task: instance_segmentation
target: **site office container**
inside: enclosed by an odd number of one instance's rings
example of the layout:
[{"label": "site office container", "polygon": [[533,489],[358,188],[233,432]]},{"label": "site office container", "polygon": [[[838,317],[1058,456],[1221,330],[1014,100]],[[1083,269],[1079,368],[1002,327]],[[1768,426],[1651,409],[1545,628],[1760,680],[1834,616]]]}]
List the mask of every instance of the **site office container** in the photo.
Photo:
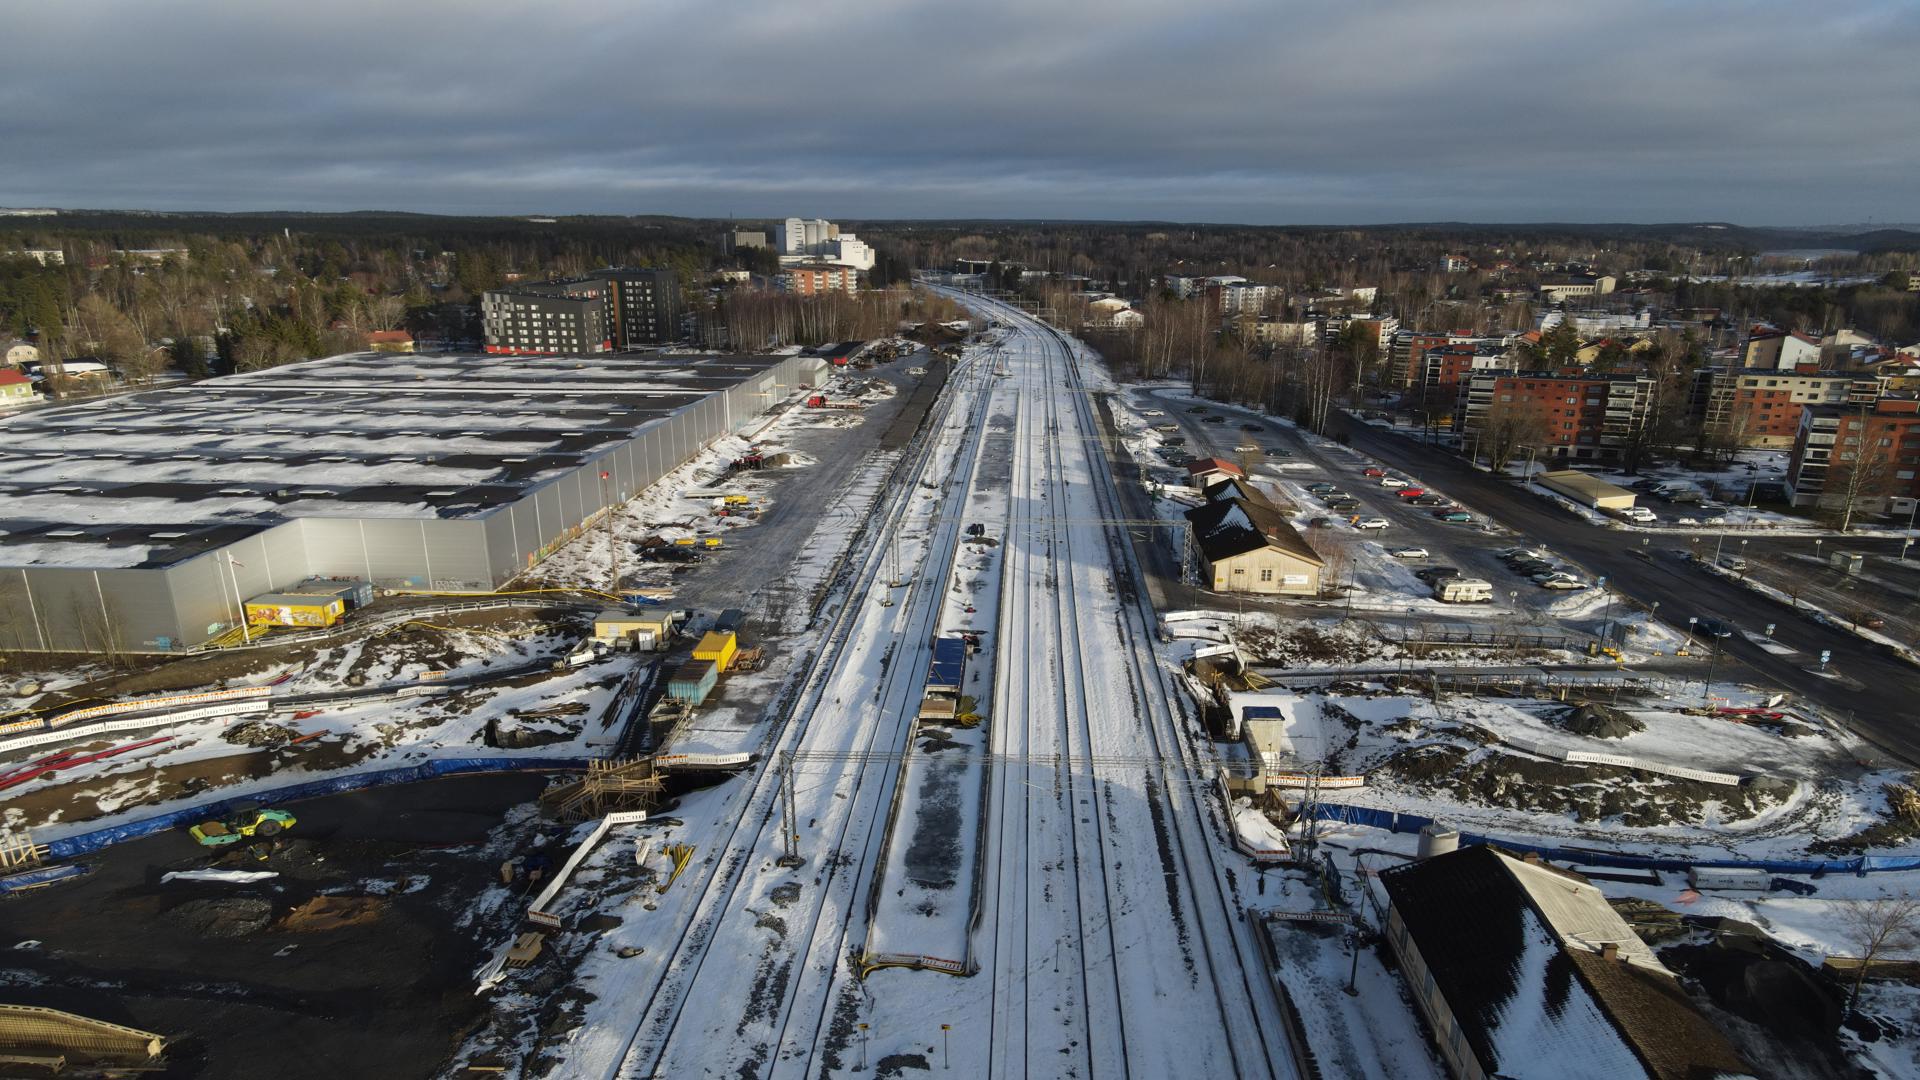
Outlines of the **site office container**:
[{"label": "site office container", "polygon": [[345,613],[347,601],[337,596],[327,596],[284,593],[269,593],[249,599],[245,604],[245,617],[249,623],[295,627],[325,627],[334,625]]},{"label": "site office container", "polygon": [[374,594],[371,582],[317,578],[308,580],[284,591],[285,595],[324,597],[335,596],[345,601],[347,612],[365,608],[373,602]]},{"label": "site office container", "polygon": [[1493,592],[1491,583],[1482,579],[1466,578],[1448,578],[1439,583],[1435,590],[1435,596],[1443,602],[1460,603],[1485,602],[1493,600]]},{"label": "site office container", "polygon": [[670,676],[667,691],[670,698],[693,705],[702,704],[717,683],[718,668],[712,661],[696,659],[685,662]]},{"label": "site office container", "polygon": [[711,661],[719,671],[724,672],[730,665],[737,651],[737,637],[732,631],[708,631],[694,649],[692,655],[696,660]]}]

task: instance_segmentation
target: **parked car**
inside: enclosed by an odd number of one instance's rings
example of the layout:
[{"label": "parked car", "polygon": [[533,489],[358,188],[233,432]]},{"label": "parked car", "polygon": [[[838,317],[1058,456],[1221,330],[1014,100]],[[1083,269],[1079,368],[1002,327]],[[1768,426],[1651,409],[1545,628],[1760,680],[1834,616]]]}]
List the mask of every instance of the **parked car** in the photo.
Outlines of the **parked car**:
[{"label": "parked car", "polygon": [[1354,522],[1356,528],[1364,530],[1376,530],[1389,528],[1390,524],[1387,519],[1380,517],[1360,518]]},{"label": "parked car", "polygon": [[1620,512],[1621,516],[1627,520],[1640,524],[1650,524],[1658,521],[1657,515],[1643,507],[1636,506],[1628,508]]},{"label": "parked car", "polygon": [[1398,497],[1404,499],[1415,499],[1428,494],[1423,488],[1413,487],[1407,487],[1396,492]]},{"label": "parked car", "polygon": [[1163,440],[1163,444],[1167,446],[1178,447],[1187,445],[1188,440],[1185,436],[1173,436]]},{"label": "parked car", "polygon": [[1429,566],[1416,571],[1415,576],[1420,580],[1430,583],[1436,583],[1446,579],[1460,576],[1462,572],[1455,568],[1443,566]]},{"label": "parked car", "polygon": [[1736,572],[1746,572],[1750,566],[1744,557],[1736,555],[1723,556],[1719,561],[1719,565],[1728,570]]},{"label": "parked car", "polygon": [[1293,457],[1292,452],[1284,449],[1270,448],[1266,452],[1269,457]]},{"label": "parked car", "polygon": [[1541,574],[1555,572],[1559,568],[1554,564],[1544,560],[1529,560],[1514,564],[1510,567],[1519,575],[1529,577]]},{"label": "parked car", "polygon": [[1252,453],[1257,452],[1262,448],[1253,444],[1239,444],[1234,447],[1236,452],[1245,453]]},{"label": "parked car", "polygon": [[1410,486],[1409,482],[1398,478],[1384,476],[1378,481],[1381,487],[1393,489],[1404,489]]},{"label": "parked car", "polygon": [[1187,409],[1188,412],[1194,414],[1203,413],[1207,411],[1207,406],[1195,405]]},{"label": "parked car", "polygon": [[1164,416],[1166,414],[1161,410],[1152,409],[1148,410],[1143,410],[1142,414],[1143,416],[1154,417]]},{"label": "parked car", "polygon": [[1698,631],[1703,635],[1717,639],[1723,639],[1731,637],[1734,631],[1730,625],[1716,618],[1704,618],[1699,620],[1697,627]]},{"label": "parked car", "polygon": [[1444,497],[1428,493],[1412,497],[1412,502],[1416,505],[1427,507],[1452,506],[1449,500]]},{"label": "parked car", "polygon": [[1210,415],[1203,418],[1202,422],[1210,424],[1225,424],[1225,417],[1216,415]]},{"label": "parked car", "polygon": [[1442,510],[1435,510],[1434,516],[1443,521],[1454,523],[1469,523],[1473,521],[1473,515],[1464,511],[1454,510],[1450,511]]},{"label": "parked car", "polygon": [[1331,527],[1334,523],[1333,518],[1322,516],[1318,516],[1311,519],[1308,523],[1310,527],[1315,527],[1320,528]]},{"label": "parked car", "polygon": [[1425,547],[1414,547],[1402,547],[1389,550],[1391,556],[1397,558],[1429,558],[1429,552]]},{"label": "parked car", "polygon": [[1579,590],[1587,587],[1586,583],[1578,579],[1567,577],[1556,577],[1536,582],[1542,588],[1552,590]]},{"label": "parked car", "polygon": [[1325,481],[1321,481],[1306,485],[1306,490],[1313,493],[1320,493],[1329,492],[1335,490],[1335,485]]},{"label": "parked car", "polygon": [[1252,423],[1244,423],[1240,425],[1240,430],[1248,432],[1258,432],[1264,430],[1260,424]]},{"label": "parked car", "polygon": [[1175,423],[1168,422],[1154,425],[1155,430],[1163,432],[1175,432],[1179,430],[1179,426]]},{"label": "parked car", "polygon": [[1384,470],[1377,467],[1370,467],[1363,470],[1362,476],[1374,478],[1381,478],[1386,476]]}]

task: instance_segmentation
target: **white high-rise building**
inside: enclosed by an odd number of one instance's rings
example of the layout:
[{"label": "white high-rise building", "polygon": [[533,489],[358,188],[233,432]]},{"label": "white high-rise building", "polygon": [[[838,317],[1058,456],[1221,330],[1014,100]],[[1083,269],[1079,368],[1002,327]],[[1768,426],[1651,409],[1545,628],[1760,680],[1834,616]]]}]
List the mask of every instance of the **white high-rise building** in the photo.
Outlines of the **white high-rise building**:
[{"label": "white high-rise building", "polygon": [[829,241],[839,238],[838,226],[824,219],[789,218],[784,221],[780,242],[779,253],[785,255],[816,255],[821,253],[819,249]]}]

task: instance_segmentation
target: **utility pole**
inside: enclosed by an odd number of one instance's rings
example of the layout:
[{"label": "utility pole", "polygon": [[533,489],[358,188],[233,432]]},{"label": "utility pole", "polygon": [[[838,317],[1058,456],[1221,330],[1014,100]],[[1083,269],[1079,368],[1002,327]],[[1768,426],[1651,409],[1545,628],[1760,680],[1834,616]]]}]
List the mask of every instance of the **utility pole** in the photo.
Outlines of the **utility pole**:
[{"label": "utility pole", "polygon": [[606,512],[607,538],[609,553],[609,593],[619,596],[620,578],[618,543],[614,524],[618,508],[612,500],[609,486],[611,477],[610,472],[602,469],[600,476],[604,504],[607,508]]},{"label": "utility pole", "polygon": [[783,822],[782,835],[783,853],[776,861],[777,865],[789,868],[796,868],[804,864],[804,860],[797,852],[798,828],[794,786],[794,771],[790,753],[781,752],[779,766],[781,777],[780,799]]},{"label": "utility pole", "polygon": [[235,570],[237,564],[230,551],[225,554],[237,604],[240,610],[240,622],[243,632],[243,642],[250,645],[250,627],[246,614],[243,595],[238,585]]}]

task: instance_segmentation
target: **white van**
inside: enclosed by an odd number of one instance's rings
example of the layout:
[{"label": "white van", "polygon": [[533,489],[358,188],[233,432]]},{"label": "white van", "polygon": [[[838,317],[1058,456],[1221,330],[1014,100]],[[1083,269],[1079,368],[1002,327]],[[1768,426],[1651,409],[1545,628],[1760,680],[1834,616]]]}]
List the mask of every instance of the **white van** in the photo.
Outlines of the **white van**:
[{"label": "white van", "polygon": [[1648,524],[1657,522],[1658,518],[1653,512],[1643,507],[1634,506],[1620,511],[1620,515],[1627,520],[1642,524]]},{"label": "white van", "polygon": [[1459,603],[1487,602],[1492,600],[1493,594],[1491,583],[1483,579],[1467,578],[1450,578],[1443,580],[1435,586],[1434,596],[1442,602]]}]

